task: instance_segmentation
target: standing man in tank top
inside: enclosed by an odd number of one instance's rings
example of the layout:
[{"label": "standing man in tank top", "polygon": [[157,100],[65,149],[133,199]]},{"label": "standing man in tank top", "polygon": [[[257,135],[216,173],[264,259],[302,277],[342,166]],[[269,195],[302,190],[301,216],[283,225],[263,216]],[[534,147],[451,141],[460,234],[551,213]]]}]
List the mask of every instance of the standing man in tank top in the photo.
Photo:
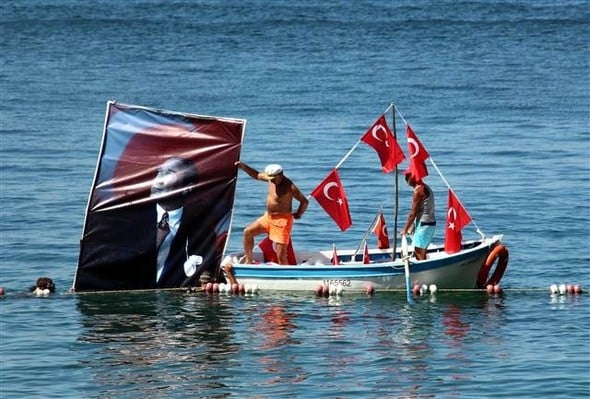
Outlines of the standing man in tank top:
[{"label": "standing man in tank top", "polygon": [[405,225],[400,235],[413,234],[412,241],[414,245],[414,255],[417,260],[425,260],[427,256],[427,248],[432,240],[435,230],[436,223],[435,214],[435,200],[433,192],[430,187],[421,180],[417,180],[408,170],[404,172],[406,181],[408,185],[414,188],[413,192],[411,208]]}]

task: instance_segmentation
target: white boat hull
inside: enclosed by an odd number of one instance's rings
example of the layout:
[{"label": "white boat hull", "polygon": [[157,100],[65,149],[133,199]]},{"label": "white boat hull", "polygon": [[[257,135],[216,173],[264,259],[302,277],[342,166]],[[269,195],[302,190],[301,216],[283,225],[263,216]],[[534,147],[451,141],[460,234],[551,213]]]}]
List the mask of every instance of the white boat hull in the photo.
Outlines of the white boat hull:
[{"label": "white boat hull", "polygon": [[[394,291],[405,290],[404,263],[397,252],[395,261],[391,260],[391,250],[374,250],[370,252],[371,264],[362,264],[362,253],[355,256],[354,251],[339,251],[339,258],[345,261],[338,265],[332,265],[330,261],[331,251],[322,251],[314,253],[297,253],[299,265],[280,265],[273,263],[239,264],[236,257],[232,263],[233,273],[239,283],[253,285],[262,291],[312,291],[321,286],[335,287],[350,292],[366,292],[368,286],[377,291]],[[439,246],[429,247],[427,260],[421,261],[410,259],[411,285],[435,284],[438,289],[477,289],[478,274],[491,249],[501,242],[501,235],[481,240],[465,242],[461,251],[454,254],[448,254]],[[306,259],[302,263],[299,259]]]}]

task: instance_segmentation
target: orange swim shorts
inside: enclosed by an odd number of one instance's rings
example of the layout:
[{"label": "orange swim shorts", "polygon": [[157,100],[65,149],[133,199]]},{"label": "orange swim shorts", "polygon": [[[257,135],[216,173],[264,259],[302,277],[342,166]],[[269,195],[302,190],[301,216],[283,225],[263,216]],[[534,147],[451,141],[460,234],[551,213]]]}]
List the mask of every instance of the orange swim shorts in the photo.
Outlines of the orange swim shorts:
[{"label": "orange swim shorts", "polygon": [[260,217],[257,221],[265,228],[269,235],[270,240],[277,243],[286,244],[290,241],[290,237],[293,225],[294,218],[291,214],[271,215],[267,213]]}]

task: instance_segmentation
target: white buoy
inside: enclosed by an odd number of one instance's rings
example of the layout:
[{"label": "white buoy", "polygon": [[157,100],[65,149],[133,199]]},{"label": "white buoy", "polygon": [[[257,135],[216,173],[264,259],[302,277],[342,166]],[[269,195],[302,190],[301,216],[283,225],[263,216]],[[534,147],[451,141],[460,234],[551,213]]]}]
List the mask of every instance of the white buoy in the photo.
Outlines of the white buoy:
[{"label": "white buoy", "polygon": [[435,284],[431,284],[429,287],[429,290],[431,294],[435,294],[437,291],[437,286]]},{"label": "white buoy", "polygon": [[564,284],[560,284],[559,287],[559,293],[563,295],[564,294],[566,293],[566,285]]},{"label": "white buoy", "polygon": [[420,294],[421,296],[426,294],[428,291],[428,286],[426,284],[422,284],[420,288]]},{"label": "white buoy", "polygon": [[259,290],[258,286],[256,284],[252,284],[251,287],[251,293],[253,294],[257,294]]},{"label": "white buoy", "polygon": [[343,291],[343,287],[341,286],[337,286],[336,289],[336,295],[341,295]]},{"label": "white buoy", "polygon": [[329,289],[329,295],[332,296],[336,295],[336,286],[332,285],[331,285]]},{"label": "white buoy", "polygon": [[251,287],[252,286],[248,283],[247,282],[244,286],[246,295],[247,294],[250,294],[252,292]]},{"label": "white buoy", "polygon": [[224,283],[219,283],[219,292],[221,293],[225,293],[226,291],[226,284]]},{"label": "white buoy", "polygon": [[551,284],[549,288],[551,294],[557,294],[559,291],[558,286],[555,284]]}]

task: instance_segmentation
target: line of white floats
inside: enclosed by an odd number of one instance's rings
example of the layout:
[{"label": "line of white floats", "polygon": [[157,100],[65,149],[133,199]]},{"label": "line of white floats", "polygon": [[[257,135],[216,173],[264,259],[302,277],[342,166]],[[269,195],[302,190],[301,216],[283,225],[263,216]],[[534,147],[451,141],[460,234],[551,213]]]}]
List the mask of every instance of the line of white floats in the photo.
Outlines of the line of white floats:
[{"label": "line of white floats", "polygon": [[[203,290],[208,294],[221,293],[238,295],[251,294],[259,294],[259,287],[255,284],[243,284],[207,283]],[[552,284],[548,287],[551,295],[578,295],[584,292],[580,284],[565,284]],[[343,294],[344,290],[341,286],[327,285],[318,285],[314,290],[314,294],[319,297],[339,296]],[[412,293],[416,296],[433,295],[438,292],[438,287],[434,284],[427,285],[425,284],[421,285],[417,284],[412,287]],[[499,294],[503,293],[503,288],[499,285],[490,285],[486,285],[486,291],[490,294]],[[370,296],[374,294],[376,289],[370,284],[366,286],[365,293]],[[40,291],[36,296],[48,295]]]},{"label": "line of white floats", "polygon": [[583,292],[581,285],[577,284],[563,284],[556,285],[558,284],[550,284],[549,290],[552,295],[563,295],[570,294],[568,295],[582,294]]}]

